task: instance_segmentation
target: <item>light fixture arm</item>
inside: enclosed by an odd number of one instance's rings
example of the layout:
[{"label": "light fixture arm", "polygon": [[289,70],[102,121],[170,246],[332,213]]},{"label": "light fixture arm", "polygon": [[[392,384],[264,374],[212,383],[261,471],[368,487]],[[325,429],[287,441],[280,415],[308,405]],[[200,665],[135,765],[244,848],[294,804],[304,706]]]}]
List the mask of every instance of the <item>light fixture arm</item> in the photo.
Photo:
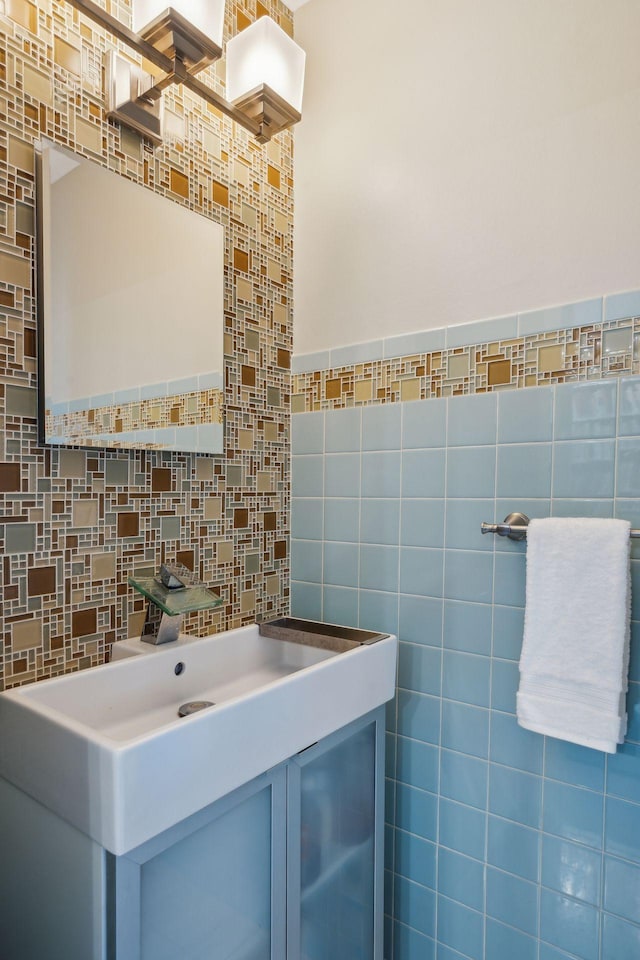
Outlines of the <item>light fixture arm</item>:
[{"label": "light fixture arm", "polygon": [[[200,80],[194,75],[221,55],[220,46],[206,43],[207,38],[200,34],[199,39],[207,45],[199,48],[196,36],[196,57],[191,59],[177,44],[168,48],[170,55],[153,45],[147,37],[157,36],[144,27],[144,36],[127,27],[92,0],[67,0],[73,7],[120,40],[162,71],[162,77],[153,77],[111,49],[105,56],[107,87],[107,115],[131,127],[157,144],[162,143],[162,92],[174,83],[182,85],[246,129],[261,143],[266,143],[277,133],[302,119],[300,113],[266,84],[257,87],[246,96],[230,102]],[[164,39],[162,22],[157,33],[161,45]],[[189,26],[186,20],[180,19],[182,29]],[[282,32],[271,20],[272,29]],[[295,48],[293,41],[285,41]],[[303,58],[305,53],[296,48]]]},{"label": "light fixture arm", "polygon": [[71,5],[114,36],[136,50],[144,57],[167,74],[173,73],[173,61],[158,50],[150,43],[130,29],[91,0],[67,0]]}]

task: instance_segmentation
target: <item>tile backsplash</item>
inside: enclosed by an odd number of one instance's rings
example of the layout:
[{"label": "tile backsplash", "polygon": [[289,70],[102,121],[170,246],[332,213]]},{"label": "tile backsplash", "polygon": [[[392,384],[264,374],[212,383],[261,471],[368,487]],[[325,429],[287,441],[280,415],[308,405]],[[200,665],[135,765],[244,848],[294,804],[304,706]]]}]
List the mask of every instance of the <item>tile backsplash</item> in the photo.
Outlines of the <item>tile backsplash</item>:
[{"label": "tile backsplash", "polygon": [[[192,632],[228,628],[288,609],[289,416],[292,276],[292,135],[286,131],[262,148],[243,130],[177,86],[165,93],[170,134],[159,149],[105,119],[102,92],[102,55],[113,41],[62,0],[12,0],[0,17],[3,43],[0,47],[0,682],[2,688],[104,662],[114,641],[141,631],[145,606],[127,585],[127,574],[138,565],[156,566],[166,557],[182,560],[223,596],[220,610],[190,618]],[[34,142],[44,136],[217,221],[225,226],[225,374],[223,402],[225,453],[223,458],[151,451],[127,452],[38,447],[36,436],[36,315],[34,291]],[[227,38],[266,11],[291,33],[292,14],[280,1],[228,0],[225,29]],[[223,90],[223,71],[214,67],[207,70],[208,82]],[[120,1],[110,12],[127,22],[130,4]],[[140,383],[152,383],[153,371],[141,371]],[[100,228],[88,220],[87,232]]]},{"label": "tile backsplash", "polygon": [[[292,614],[398,633],[400,646],[397,694],[388,711],[386,835],[386,960],[635,960],[640,954],[640,575],[640,543],[632,541],[633,631],[626,743],[612,756],[525,731],[516,724],[515,703],[523,628],[526,544],[480,534],[481,521],[499,521],[516,509],[532,517],[561,516],[622,517],[640,528],[640,377],[598,373],[598,378],[505,389],[403,402],[400,391],[373,393],[362,405],[346,390],[336,402],[320,392],[335,373],[321,366],[303,392],[309,411],[292,417]],[[338,369],[355,384],[368,373],[364,363]],[[575,341],[572,327],[552,336],[551,348]],[[632,320],[608,317],[624,334],[626,351]],[[460,345],[475,364],[483,351],[462,341]],[[627,297],[623,304],[638,312],[638,300]]]}]

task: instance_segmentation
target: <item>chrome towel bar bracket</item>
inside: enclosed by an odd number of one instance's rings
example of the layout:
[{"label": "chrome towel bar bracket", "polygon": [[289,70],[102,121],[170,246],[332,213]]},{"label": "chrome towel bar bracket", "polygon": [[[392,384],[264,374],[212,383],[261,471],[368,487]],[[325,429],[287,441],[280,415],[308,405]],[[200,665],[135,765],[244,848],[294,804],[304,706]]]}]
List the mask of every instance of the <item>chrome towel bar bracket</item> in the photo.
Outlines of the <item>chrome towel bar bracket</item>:
[{"label": "chrome towel bar bracket", "polygon": [[[522,513],[516,512],[508,515],[505,519],[503,523],[496,523],[481,522],[481,533],[484,534],[490,533],[516,541],[520,541],[526,539],[529,518]],[[630,533],[630,537],[634,539],[640,539],[640,529],[631,529]]]}]

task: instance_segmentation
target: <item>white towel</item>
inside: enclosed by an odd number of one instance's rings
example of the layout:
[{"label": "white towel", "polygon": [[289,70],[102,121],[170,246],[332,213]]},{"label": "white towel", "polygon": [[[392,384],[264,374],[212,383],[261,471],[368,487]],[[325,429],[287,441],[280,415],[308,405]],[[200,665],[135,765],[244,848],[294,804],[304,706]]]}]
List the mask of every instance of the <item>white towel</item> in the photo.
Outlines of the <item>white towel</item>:
[{"label": "white towel", "polygon": [[520,683],[517,699],[517,717],[519,725],[540,733],[611,753],[623,742],[627,726],[625,701],[628,683],[630,608],[630,524],[622,520],[552,518],[530,521],[527,531],[526,602],[524,636],[520,667]]}]

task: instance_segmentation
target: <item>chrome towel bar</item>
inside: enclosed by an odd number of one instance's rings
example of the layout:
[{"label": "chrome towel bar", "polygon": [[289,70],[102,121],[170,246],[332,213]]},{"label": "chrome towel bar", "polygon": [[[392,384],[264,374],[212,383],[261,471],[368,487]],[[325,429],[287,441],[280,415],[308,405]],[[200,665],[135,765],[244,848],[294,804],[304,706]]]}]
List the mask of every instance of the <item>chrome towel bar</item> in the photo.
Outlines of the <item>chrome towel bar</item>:
[{"label": "chrome towel bar", "polygon": [[[505,519],[503,523],[493,523],[481,522],[481,533],[484,534],[490,533],[516,541],[526,540],[527,528],[530,519],[525,515],[521,513],[511,513]],[[631,529],[630,533],[630,537],[640,539],[640,529]]]}]

